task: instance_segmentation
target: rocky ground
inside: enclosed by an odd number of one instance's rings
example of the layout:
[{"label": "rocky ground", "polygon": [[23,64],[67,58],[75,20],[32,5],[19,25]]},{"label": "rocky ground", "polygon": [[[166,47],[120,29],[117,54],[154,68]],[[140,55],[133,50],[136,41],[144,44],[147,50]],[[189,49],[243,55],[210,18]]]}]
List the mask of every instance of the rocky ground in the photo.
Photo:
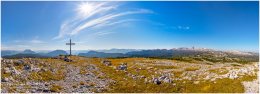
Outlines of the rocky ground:
[{"label": "rocky ground", "polygon": [[194,62],[190,63],[181,61],[161,59],[136,58],[107,59],[79,57],[74,56],[69,58],[73,61],[71,62],[64,61],[64,58],[49,58],[41,59],[35,58],[13,59],[1,59],[1,93],[16,93],[29,92],[33,93],[62,92],[70,93],[73,92],[83,92],[87,93],[94,92],[167,92],[220,92],[224,93],[231,92],[237,92],[256,93],[260,91],[258,89],[259,85],[259,81],[257,78],[257,73],[259,68],[257,62],[247,63],[249,64],[229,63]]}]

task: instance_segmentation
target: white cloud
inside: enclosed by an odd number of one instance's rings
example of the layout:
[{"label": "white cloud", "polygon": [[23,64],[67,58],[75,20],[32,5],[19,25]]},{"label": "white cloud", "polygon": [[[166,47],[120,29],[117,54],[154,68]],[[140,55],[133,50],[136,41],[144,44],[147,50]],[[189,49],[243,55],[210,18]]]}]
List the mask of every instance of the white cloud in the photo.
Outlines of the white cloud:
[{"label": "white cloud", "polygon": [[134,21],[133,19],[123,19],[120,17],[136,14],[147,14],[152,13],[154,12],[146,9],[128,10],[123,11],[118,8],[118,5],[115,5],[109,2],[85,2],[87,3],[83,3],[79,4],[76,10],[77,11],[77,15],[61,24],[60,30],[58,36],[57,36],[52,39],[59,39],[64,37],[65,36],[72,36],[77,35],[81,32],[83,32],[87,29],[91,29],[96,28],[94,29],[100,28],[104,28],[105,26],[109,26],[113,25],[127,22]]},{"label": "white cloud", "polygon": [[17,44],[13,45],[1,45],[1,49],[4,50],[21,50],[28,49],[32,46],[29,45]]},{"label": "white cloud", "polygon": [[17,44],[38,44],[47,43],[41,40],[39,40],[39,36],[36,36],[30,40],[14,40],[13,42]]},{"label": "white cloud", "polygon": [[27,45],[16,45],[17,47],[22,48],[29,48],[31,46]]},{"label": "white cloud", "polygon": [[23,42],[21,40],[14,40],[15,43]]},{"label": "white cloud", "polygon": [[184,30],[189,30],[191,28],[188,26],[173,26],[169,28],[175,29]]},{"label": "white cloud", "polygon": [[95,33],[95,35],[100,36],[109,34],[114,33],[116,32],[111,32],[105,31],[107,32],[99,32]]},{"label": "white cloud", "polygon": [[130,22],[136,21],[140,21],[142,20],[134,19],[124,19],[126,20],[122,20],[114,22],[105,22],[101,24],[99,24],[91,28],[98,28],[108,26],[112,26],[118,24]]},{"label": "white cloud", "polygon": [[30,43],[37,44],[46,43],[42,41],[37,39],[32,39],[34,40],[29,41]]}]

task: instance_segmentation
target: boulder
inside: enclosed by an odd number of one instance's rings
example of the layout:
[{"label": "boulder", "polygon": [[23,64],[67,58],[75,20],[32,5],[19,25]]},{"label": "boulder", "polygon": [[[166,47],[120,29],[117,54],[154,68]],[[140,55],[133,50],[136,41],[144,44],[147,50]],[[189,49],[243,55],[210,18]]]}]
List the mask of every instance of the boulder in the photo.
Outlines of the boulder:
[{"label": "boulder", "polygon": [[11,73],[11,70],[8,68],[4,68],[4,71],[2,71],[6,74]]},{"label": "boulder", "polygon": [[143,75],[141,75],[140,78],[147,78]]},{"label": "boulder", "polygon": [[69,56],[66,56],[59,58],[67,62],[72,62],[72,60],[67,57]]},{"label": "boulder", "polygon": [[100,62],[107,66],[111,66],[112,65],[111,61],[107,60],[104,60]]},{"label": "boulder", "polygon": [[159,77],[160,82],[161,81],[162,81],[168,76],[163,76],[165,75]]},{"label": "boulder", "polygon": [[153,81],[153,83],[158,85],[162,83],[161,82],[158,78],[154,78]]},{"label": "boulder", "polygon": [[24,66],[24,70],[27,70],[28,71],[32,69],[31,65],[27,64],[25,65]]},{"label": "boulder", "polygon": [[87,70],[96,70],[97,69],[95,65],[91,64],[92,65],[88,65],[87,68],[86,66]]},{"label": "boulder", "polygon": [[41,68],[33,68],[32,71],[37,72],[41,70]]},{"label": "boulder", "polygon": [[68,58],[64,58],[64,61],[68,62],[72,62],[72,60]]},{"label": "boulder", "polygon": [[11,69],[11,74],[13,75],[17,75],[21,73],[15,69],[17,68],[14,67],[9,68]]},{"label": "boulder", "polygon": [[42,68],[43,69],[39,70],[45,72],[49,70],[46,68]]},{"label": "boulder", "polygon": [[172,83],[172,80],[168,77],[167,77],[162,81],[165,83]]},{"label": "boulder", "polygon": [[10,80],[6,77],[5,76],[2,80],[1,78],[1,82],[8,82]]},{"label": "boulder", "polygon": [[144,81],[144,83],[148,83],[148,78],[145,78]]},{"label": "boulder", "polygon": [[119,70],[127,70],[127,63],[124,63],[120,65],[118,67]]},{"label": "boulder", "polygon": [[18,60],[14,62],[15,67],[16,66],[22,65],[26,62],[22,60]]}]

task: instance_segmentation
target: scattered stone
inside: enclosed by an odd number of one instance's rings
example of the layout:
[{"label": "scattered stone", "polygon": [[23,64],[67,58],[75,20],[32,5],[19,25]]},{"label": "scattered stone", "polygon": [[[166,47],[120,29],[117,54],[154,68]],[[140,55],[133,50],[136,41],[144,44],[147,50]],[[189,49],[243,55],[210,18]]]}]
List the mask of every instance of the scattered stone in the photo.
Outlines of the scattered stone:
[{"label": "scattered stone", "polygon": [[72,60],[67,58],[64,58],[64,61],[68,62],[72,62]]},{"label": "scattered stone", "polygon": [[165,76],[160,76],[159,79],[161,81],[162,81],[167,77]]},{"label": "scattered stone", "polygon": [[161,84],[161,80],[160,82],[158,78],[154,78],[153,81],[154,84],[160,85]]},{"label": "scattered stone", "polygon": [[100,62],[107,66],[111,66],[112,65],[111,61],[107,60],[104,60]]},{"label": "scattered stone", "polygon": [[168,83],[172,83],[172,80],[168,77],[166,77],[163,81],[163,82]]},{"label": "scattered stone", "polygon": [[21,65],[25,63],[23,60],[18,60],[14,62],[14,65],[17,66]]},{"label": "scattered stone", "polygon": [[144,83],[148,83],[148,79],[146,77],[144,80]]},{"label": "scattered stone", "polygon": [[11,70],[11,74],[14,75],[19,75],[21,73],[14,68],[16,67],[12,67],[10,68]]},{"label": "scattered stone", "polygon": [[32,70],[33,72],[37,72],[41,71],[41,68],[33,68]]},{"label": "scattered stone", "polygon": [[29,64],[25,64],[27,65],[24,65],[24,70],[28,70],[27,71],[31,70],[31,66]]},{"label": "scattered stone", "polygon": [[118,67],[119,70],[127,70],[127,63],[124,63],[120,65]]},{"label": "scattered stone", "polygon": [[246,81],[241,83],[243,84],[245,89],[245,93],[259,93],[259,82],[257,78],[256,80],[252,81]]},{"label": "scattered stone", "polygon": [[41,68],[40,72],[41,71],[45,72],[49,70],[46,68]]},{"label": "scattered stone", "polygon": [[8,68],[4,68],[4,71],[2,71],[6,74],[11,73],[10,69]]},{"label": "scattered stone", "polygon": [[92,64],[87,66],[87,70],[96,70],[96,69],[95,65]]},{"label": "scattered stone", "polygon": [[232,71],[229,75],[229,78],[232,79],[238,78],[238,77],[237,73],[233,71],[233,73]]},{"label": "scattered stone", "polygon": [[139,77],[141,78],[147,78],[143,75],[141,76]]},{"label": "scattered stone", "polygon": [[0,81],[3,82],[8,82],[9,80],[9,78],[5,77]]},{"label": "scattered stone", "polygon": [[148,67],[145,69],[149,70],[153,69],[153,67]]},{"label": "scattered stone", "polygon": [[32,92],[30,93],[36,93],[36,90],[34,89],[30,91]]},{"label": "scattered stone", "polygon": [[70,60],[66,55],[63,60],[67,62],[72,62],[71,58]]}]

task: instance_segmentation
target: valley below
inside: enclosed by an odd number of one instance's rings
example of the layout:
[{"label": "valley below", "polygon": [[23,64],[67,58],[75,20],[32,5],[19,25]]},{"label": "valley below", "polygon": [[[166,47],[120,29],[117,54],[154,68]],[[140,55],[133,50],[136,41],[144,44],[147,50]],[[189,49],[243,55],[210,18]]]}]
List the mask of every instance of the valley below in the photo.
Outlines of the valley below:
[{"label": "valley below", "polygon": [[226,63],[203,61],[196,61],[188,62],[180,60],[163,59],[153,58],[140,58],[135,57],[121,58],[91,58],[79,56],[72,56],[68,58],[73,61],[68,62],[61,56],[53,58],[32,58],[10,59],[2,58],[1,67],[1,93],[49,93],[53,92],[70,93],[76,92],[83,93],[102,92],[109,93],[107,92],[130,93],[137,92],[144,93],[166,93],[170,92],[181,93],[187,93],[191,92],[196,93],[244,93],[242,92],[251,93],[255,93],[259,92],[258,85],[259,87],[259,79],[257,79],[259,69],[258,62],[239,63],[233,62]]}]

